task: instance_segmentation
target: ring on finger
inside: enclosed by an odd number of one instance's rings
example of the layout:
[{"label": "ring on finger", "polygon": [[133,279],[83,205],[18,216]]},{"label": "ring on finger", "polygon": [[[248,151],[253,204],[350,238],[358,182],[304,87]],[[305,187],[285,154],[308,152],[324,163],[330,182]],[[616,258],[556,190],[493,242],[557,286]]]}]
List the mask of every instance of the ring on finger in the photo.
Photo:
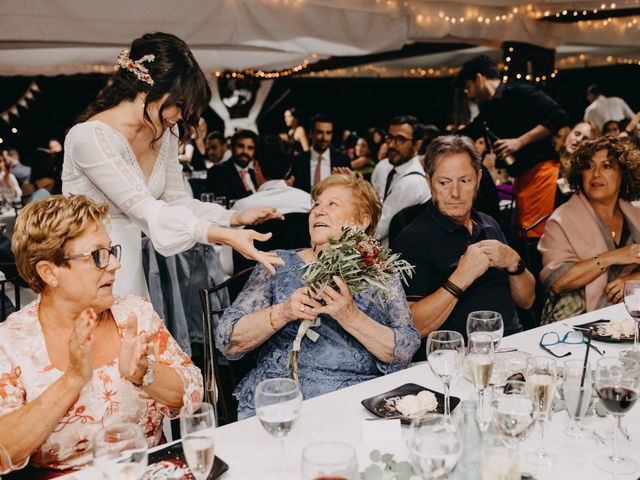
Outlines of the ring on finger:
[{"label": "ring on finger", "polygon": [[299,309],[299,311],[304,312],[306,310],[306,306],[304,304],[300,304]]}]

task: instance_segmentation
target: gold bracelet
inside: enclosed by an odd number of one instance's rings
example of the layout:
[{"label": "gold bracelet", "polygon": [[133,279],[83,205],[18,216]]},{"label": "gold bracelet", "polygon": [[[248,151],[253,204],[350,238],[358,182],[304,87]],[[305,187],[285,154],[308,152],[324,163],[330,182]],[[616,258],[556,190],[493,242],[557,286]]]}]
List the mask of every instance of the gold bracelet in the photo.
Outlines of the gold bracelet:
[{"label": "gold bracelet", "polygon": [[601,265],[599,260],[599,256],[598,255],[594,257],[594,259],[598,268],[602,271],[600,272],[605,272],[606,270],[606,268],[605,268]]},{"label": "gold bracelet", "polygon": [[268,313],[269,323],[271,327],[274,331],[278,331],[278,329],[274,322],[272,317],[272,313],[274,306],[270,306],[269,309]]}]

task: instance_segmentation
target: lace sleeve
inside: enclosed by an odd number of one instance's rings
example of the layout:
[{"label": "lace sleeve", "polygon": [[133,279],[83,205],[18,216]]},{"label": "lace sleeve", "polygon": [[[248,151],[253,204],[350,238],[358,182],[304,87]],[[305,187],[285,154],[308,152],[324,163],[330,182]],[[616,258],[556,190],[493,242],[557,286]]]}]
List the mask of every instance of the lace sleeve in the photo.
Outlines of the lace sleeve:
[{"label": "lace sleeve", "polygon": [[150,237],[156,249],[165,256],[176,254],[189,249],[197,243],[207,243],[208,226],[212,223],[198,219],[190,209],[181,205],[172,205],[162,200],[157,200],[152,196],[143,180],[132,165],[117,148],[116,137],[106,131],[106,127],[95,121],[76,126],[66,139],[65,146],[70,163],[65,159],[65,168],[72,172],[65,172],[63,190],[65,194],[90,194],[96,192],[84,191],[90,187],[79,181],[66,181],[71,177],[85,176],[93,187],[136,224]]},{"label": "lace sleeve", "polygon": [[231,341],[236,323],[245,315],[259,311],[269,307],[273,304],[272,282],[274,277],[262,266],[258,264],[243,289],[238,296],[232,306],[228,307],[222,316],[215,319],[214,323],[215,329],[215,340],[217,349],[224,354],[227,359],[234,360],[241,358],[244,354],[230,355],[227,354]]},{"label": "lace sleeve", "polygon": [[[20,379],[22,369],[18,366],[13,366],[8,358],[2,348],[0,348],[0,417],[20,408],[26,404],[26,393]],[[0,443],[0,474],[6,474],[14,470],[20,469],[26,466],[29,460],[29,456],[19,465],[13,465],[10,456]]]},{"label": "lace sleeve", "polygon": [[392,296],[384,305],[383,323],[393,331],[395,341],[392,360],[389,364],[377,361],[378,369],[385,374],[391,373],[406,368],[412,360],[413,356],[420,346],[420,338],[418,333],[414,326],[411,312],[404,293],[400,280],[396,279],[392,286]]},{"label": "lace sleeve", "polygon": [[178,160],[178,140],[176,136],[172,136],[166,163],[166,183],[161,199],[173,206],[182,206],[188,208],[199,218],[219,226],[228,227],[231,215],[235,212],[229,211],[217,204],[213,203],[202,202],[193,198],[185,189],[182,174],[182,168]]}]

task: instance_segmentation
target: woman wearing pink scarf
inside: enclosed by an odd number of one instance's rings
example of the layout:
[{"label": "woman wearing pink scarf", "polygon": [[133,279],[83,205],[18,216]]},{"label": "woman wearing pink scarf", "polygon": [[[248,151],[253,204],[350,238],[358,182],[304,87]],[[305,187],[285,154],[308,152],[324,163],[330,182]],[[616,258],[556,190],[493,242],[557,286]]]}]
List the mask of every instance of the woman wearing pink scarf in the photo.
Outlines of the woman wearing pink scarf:
[{"label": "woman wearing pink scarf", "polygon": [[[538,246],[542,255],[543,269],[540,275],[541,280],[550,293],[543,315],[543,323],[594,310],[619,302],[623,299],[624,281],[640,278],[640,210],[629,202],[640,198],[640,149],[630,140],[604,137],[583,143],[571,158],[568,179],[574,193],[570,200],[555,211],[550,218]],[[556,308],[560,297],[571,298],[568,307]],[[584,299],[580,306],[580,298]]]}]

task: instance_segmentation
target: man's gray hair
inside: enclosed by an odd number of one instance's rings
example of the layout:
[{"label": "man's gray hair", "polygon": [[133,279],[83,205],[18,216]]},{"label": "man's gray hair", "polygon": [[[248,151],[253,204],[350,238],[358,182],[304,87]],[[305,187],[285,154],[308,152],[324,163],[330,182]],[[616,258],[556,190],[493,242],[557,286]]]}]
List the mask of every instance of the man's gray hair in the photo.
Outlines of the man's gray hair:
[{"label": "man's gray hair", "polygon": [[444,157],[456,154],[465,153],[469,155],[472,165],[475,170],[480,171],[482,166],[482,160],[475,147],[474,141],[470,137],[455,135],[444,135],[436,138],[430,143],[426,151],[425,170],[427,175],[432,178],[435,170],[437,161]]}]

